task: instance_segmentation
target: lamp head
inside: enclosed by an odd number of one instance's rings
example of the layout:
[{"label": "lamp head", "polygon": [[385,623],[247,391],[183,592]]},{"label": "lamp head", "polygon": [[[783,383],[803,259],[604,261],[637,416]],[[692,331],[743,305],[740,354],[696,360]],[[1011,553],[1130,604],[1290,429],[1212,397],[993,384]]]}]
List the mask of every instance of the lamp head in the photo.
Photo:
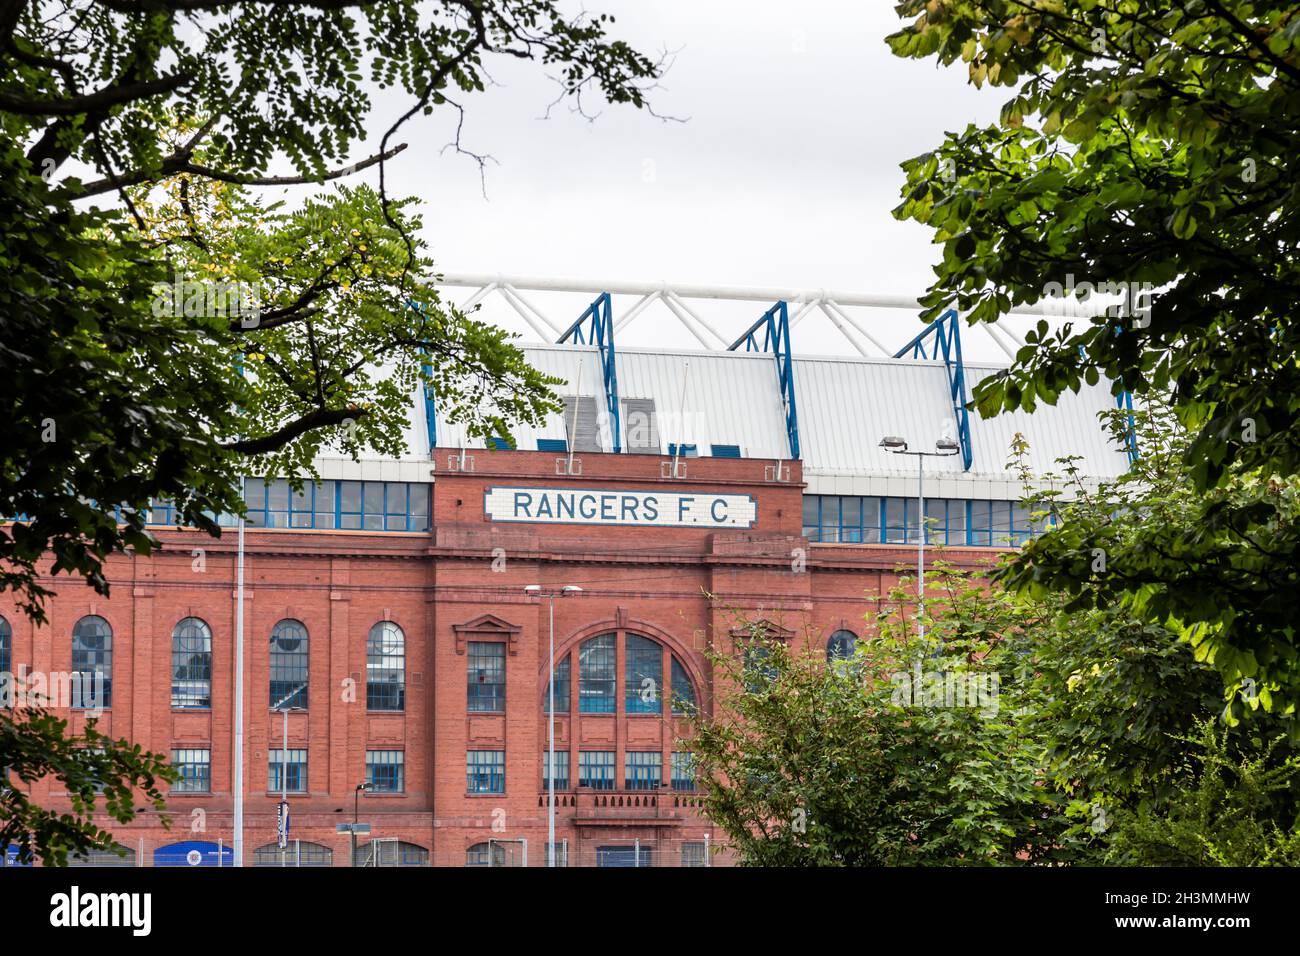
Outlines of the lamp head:
[{"label": "lamp head", "polygon": [[884,436],[878,446],[892,450],[907,450],[908,444],[904,438],[897,436]]}]

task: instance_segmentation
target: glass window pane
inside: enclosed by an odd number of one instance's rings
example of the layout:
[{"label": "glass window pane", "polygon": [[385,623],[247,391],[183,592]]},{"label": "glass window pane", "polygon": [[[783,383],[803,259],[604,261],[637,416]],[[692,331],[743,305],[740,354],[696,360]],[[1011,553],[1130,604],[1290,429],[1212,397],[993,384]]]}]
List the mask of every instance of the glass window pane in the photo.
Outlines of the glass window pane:
[{"label": "glass window pane", "polygon": [[376,482],[364,482],[363,486],[364,500],[364,511],[366,515],[382,515],[384,510],[383,499],[383,484]]},{"label": "glass window pane", "polygon": [[616,713],[615,687],[616,683],[616,661],[615,634],[608,634],[590,639],[579,646],[579,713]]},{"label": "glass window pane", "polygon": [[625,712],[630,714],[641,713],[662,713],[662,646],[653,641],[636,635],[627,635],[625,649]]},{"label": "glass window pane", "polygon": [[405,516],[407,509],[407,488],[406,483],[390,482],[385,484],[385,514],[390,515]]},{"label": "glass window pane", "polygon": [[[344,481],[339,483],[341,503],[340,510],[345,513],[356,514],[361,512],[361,483],[357,481]],[[359,527],[359,524],[351,526]]]}]

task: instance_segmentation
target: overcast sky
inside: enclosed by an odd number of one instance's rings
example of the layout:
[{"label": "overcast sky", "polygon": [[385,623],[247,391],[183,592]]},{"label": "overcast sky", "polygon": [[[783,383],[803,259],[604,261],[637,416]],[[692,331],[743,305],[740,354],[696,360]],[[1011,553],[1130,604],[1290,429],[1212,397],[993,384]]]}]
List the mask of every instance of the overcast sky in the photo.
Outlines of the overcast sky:
[{"label": "overcast sky", "polygon": [[[393,193],[421,198],[428,240],[440,271],[837,290],[920,295],[939,255],[926,228],[892,219],[903,178],[898,162],[938,145],[945,131],[993,120],[1006,92],[973,89],[961,69],[895,58],[882,40],[900,22],[886,0],[587,0],[588,9],[616,14],[615,33],[646,52],[676,50],[675,62],[654,97],[655,111],[687,120],[668,123],[630,107],[605,107],[593,123],[561,106],[542,119],[556,88],[538,65],[497,62],[490,67],[501,86],[463,100],[467,113],[462,144],[497,160],[485,170],[485,200],[474,160],[440,151],[450,137],[451,117],[416,117],[398,137],[411,147],[389,165]],[[621,344],[693,346],[696,342],[657,304],[619,335]],[[795,350],[810,354],[853,353],[825,317],[815,313],[796,329]],[[915,315],[858,311],[884,342],[901,345],[919,329]],[[697,310],[729,336],[740,332],[764,307],[699,303]],[[585,302],[540,294],[530,298],[565,321],[577,317]],[[1006,360],[981,332],[964,336],[968,357]],[[484,314],[516,330],[528,328],[495,296],[485,303]],[[400,102],[395,93],[377,93],[375,130]]]}]

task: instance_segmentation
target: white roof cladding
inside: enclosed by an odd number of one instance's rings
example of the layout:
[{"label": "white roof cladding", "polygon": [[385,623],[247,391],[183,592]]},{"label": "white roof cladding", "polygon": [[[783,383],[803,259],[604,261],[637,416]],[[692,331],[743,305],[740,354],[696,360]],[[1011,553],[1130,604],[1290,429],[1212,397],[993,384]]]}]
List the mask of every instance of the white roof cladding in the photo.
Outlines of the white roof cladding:
[{"label": "white roof cladding", "polygon": [[[957,437],[945,365],[937,361],[851,357],[796,357],[793,364],[799,429],[805,476],[810,493],[860,495],[915,495],[916,458],[895,455],[878,446],[882,436],[898,434],[918,449],[932,450],[938,437]],[[616,348],[620,399],[653,399],[661,451],[666,454],[670,443],[694,444],[702,456],[715,444],[739,445],[744,458],[787,459],[789,446],[774,356],[764,353]],[[1128,468],[1127,456],[1107,435],[1097,413],[1116,407],[1107,386],[1100,384],[1061,397],[1056,407],[1040,403],[1034,413],[1008,412],[987,421],[971,412],[972,470],[963,473],[960,456],[924,459],[928,494],[938,497],[1017,499],[1023,490],[1019,478],[1007,468],[1013,436],[1019,431],[1029,443],[1028,461],[1035,474],[1060,471],[1056,458],[1079,454],[1081,473],[1093,479],[1115,477]],[[606,409],[600,352],[594,345],[523,345],[528,361],[543,372],[568,382],[555,390],[562,395],[579,393]],[[536,449],[538,439],[565,439],[567,431],[563,416],[555,413],[540,427],[513,428],[518,449]],[[438,421],[438,444],[457,448],[464,440],[463,428]],[[968,390],[999,367],[967,365]],[[612,435],[601,434],[602,450],[612,450]],[[422,402],[412,420],[423,426]],[[482,440],[473,440],[467,447],[483,448]]]}]

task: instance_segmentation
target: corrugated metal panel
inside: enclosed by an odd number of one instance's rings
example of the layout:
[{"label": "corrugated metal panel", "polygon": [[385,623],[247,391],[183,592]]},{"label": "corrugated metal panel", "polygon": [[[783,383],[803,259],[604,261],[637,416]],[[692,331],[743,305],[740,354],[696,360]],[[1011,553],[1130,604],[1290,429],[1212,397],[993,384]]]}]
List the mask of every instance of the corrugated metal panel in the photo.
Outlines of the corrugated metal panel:
[{"label": "corrugated metal panel", "polygon": [[616,353],[620,395],[625,398],[654,399],[659,435],[665,449],[668,443],[695,444],[701,451],[715,444],[740,445],[742,457],[788,458],[788,445],[775,365],[772,355],[723,352],[689,351],[663,352],[623,348]]}]

